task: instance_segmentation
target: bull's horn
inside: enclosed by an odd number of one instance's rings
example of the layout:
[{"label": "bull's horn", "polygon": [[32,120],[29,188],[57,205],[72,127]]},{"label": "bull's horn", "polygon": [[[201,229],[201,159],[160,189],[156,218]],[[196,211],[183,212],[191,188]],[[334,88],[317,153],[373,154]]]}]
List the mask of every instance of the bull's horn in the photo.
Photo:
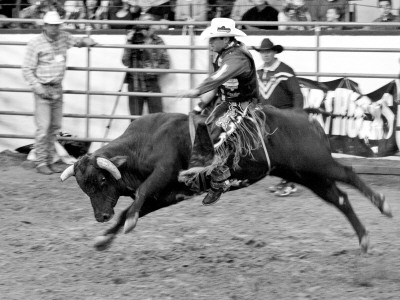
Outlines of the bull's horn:
[{"label": "bull's horn", "polygon": [[74,165],[72,165],[70,166],[64,170],[62,174],[60,176],[61,181],[64,181],[70,177],[75,175],[74,169]]},{"label": "bull's horn", "polygon": [[117,180],[121,179],[121,174],[117,167],[110,161],[108,159],[100,157],[97,157],[96,161],[98,166],[99,167],[106,170]]}]

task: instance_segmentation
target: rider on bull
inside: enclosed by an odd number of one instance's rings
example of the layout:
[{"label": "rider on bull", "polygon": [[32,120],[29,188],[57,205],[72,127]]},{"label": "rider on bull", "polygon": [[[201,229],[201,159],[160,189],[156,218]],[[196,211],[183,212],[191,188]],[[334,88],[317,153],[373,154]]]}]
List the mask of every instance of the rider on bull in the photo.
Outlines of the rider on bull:
[{"label": "rider on bull", "polygon": [[[197,88],[186,91],[180,94],[181,97],[195,98],[202,95],[199,105],[195,107],[193,113],[201,113],[202,109],[217,97],[216,106],[206,120],[207,136],[212,153],[210,156],[206,149],[207,139],[199,138],[197,130],[191,158],[189,165],[189,169],[180,173],[180,180],[185,181],[185,176],[196,174],[195,176],[206,173],[211,176],[211,187],[203,201],[203,205],[210,205],[218,201],[222,193],[228,190],[230,185],[230,170],[227,164],[228,157],[232,158],[229,163],[234,168],[238,166],[240,156],[249,155],[251,151],[260,147],[260,128],[263,120],[256,114],[258,99],[258,85],[255,65],[251,55],[242,42],[238,41],[235,37],[246,36],[244,32],[235,28],[235,21],[228,18],[215,18],[211,21],[211,25],[202,32],[201,37],[209,40],[210,49],[217,54],[213,63],[214,71]],[[252,121],[246,123],[242,120],[247,119]]]}]

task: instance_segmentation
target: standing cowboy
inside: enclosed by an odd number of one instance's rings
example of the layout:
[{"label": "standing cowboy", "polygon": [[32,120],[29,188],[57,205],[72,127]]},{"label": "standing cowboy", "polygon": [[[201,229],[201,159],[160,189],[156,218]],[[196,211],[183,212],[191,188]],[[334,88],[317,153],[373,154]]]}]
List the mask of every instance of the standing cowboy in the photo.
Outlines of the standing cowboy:
[{"label": "standing cowboy", "polygon": [[209,152],[205,151],[207,147],[207,139],[201,139],[200,145],[195,142],[193,147],[191,160],[189,164],[189,170],[181,172],[181,177],[189,174],[205,172],[211,175],[211,188],[203,201],[203,205],[210,205],[218,201],[222,193],[229,188],[230,169],[226,164],[228,157],[233,155],[233,168],[237,167],[240,156],[249,154],[251,150],[258,148],[260,141],[253,137],[257,136],[255,127],[247,128],[242,121],[254,108],[253,103],[258,103],[258,89],[255,65],[252,56],[247,50],[244,44],[236,40],[236,36],[245,36],[244,32],[235,28],[234,20],[227,18],[213,18],[211,26],[204,30],[201,35],[204,39],[209,39],[209,44],[212,51],[216,52],[217,56],[214,62],[214,72],[196,88],[182,93],[181,97],[198,97],[203,94],[200,104],[194,110],[198,112],[217,95],[219,103],[204,123],[211,134],[211,140],[208,147]]},{"label": "standing cowboy", "polygon": [[72,47],[92,46],[97,43],[92,39],[87,37],[74,37],[69,33],[60,29],[60,27],[64,22],[56,11],[48,11],[43,18],[43,32],[28,42],[25,57],[22,66],[22,72],[25,79],[33,91],[35,102],[35,121],[36,127],[35,139],[36,167],[37,172],[42,174],[49,175],[53,173],[59,173],[63,171],[65,166],[58,164],[54,160],[56,156],[55,142],[57,139],[56,135],[61,129],[62,118],[63,98],[62,81],[65,75],[67,56],[67,50]]},{"label": "standing cowboy", "polygon": [[[271,105],[281,109],[294,109],[303,110],[303,97],[298,80],[295,73],[292,68],[275,57],[275,55],[280,53],[285,49],[280,45],[274,45],[270,39],[266,38],[261,43],[260,47],[252,47],[259,52],[264,62],[263,67],[259,70],[257,70],[257,75],[259,82],[260,94],[259,92],[260,102],[264,105]],[[273,192],[278,196],[287,196],[296,191],[296,186],[292,183],[283,180],[275,186],[270,187],[270,191]]]}]

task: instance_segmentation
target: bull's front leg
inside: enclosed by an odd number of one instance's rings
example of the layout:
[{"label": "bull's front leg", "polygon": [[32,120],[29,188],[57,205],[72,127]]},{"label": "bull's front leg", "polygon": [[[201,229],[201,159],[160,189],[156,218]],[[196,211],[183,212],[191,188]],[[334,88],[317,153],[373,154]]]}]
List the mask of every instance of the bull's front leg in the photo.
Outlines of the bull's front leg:
[{"label": "bull's front leg", "polygon": [[140,211],[146,199],[160,195],[161,191],[165,189],[173,178],[177,178],[177,174],[172,174],[171,170],[175,170],[171,167],[166,166],[160,167],[153,171],[153,172],[139,187],[136,192],[135,197],[135,202],[127,209],[126,218],[124,226],[124,233],[128,233],[133,230],[136,226],[139,216]]},{"label": "bull's front leg", "polygon": [[97,250],[101,251],[106,249],[109,248],[116,235],[124,225],[125,223],[127,212],[129,209],[133,204],[131,206],[123,210],[119,216],[116,223],[111,227],[106,230],[103,235],[97,236],[94,241],[94,246]]},{"label": "bull's front leg", "polygon": [[[102,235],[98,236],[94,239],[94,246],[97,250],[101,251],[106,249],[110,247],[112,242],[125,223],[126,218],[128,210],[133,204],[132,202],[131,206],[128,207],[121,212],[118,217],[116,223],[107,229]],[[131,197],[135,202],[135,195],[134,190],[133,190],[129,188]]]}]

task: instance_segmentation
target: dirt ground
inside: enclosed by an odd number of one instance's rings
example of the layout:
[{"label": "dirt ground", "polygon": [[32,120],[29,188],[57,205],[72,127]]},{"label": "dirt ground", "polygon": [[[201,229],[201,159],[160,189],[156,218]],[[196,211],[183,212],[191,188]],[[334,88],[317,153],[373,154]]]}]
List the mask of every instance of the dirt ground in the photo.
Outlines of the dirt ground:
[{"label": "dirt ground", "polygon": [[[365,175],[361,177],[376,190],[385,194],[393,210],[394,219],[386,218],[365,198],[357,190],[341,185],[348,193],[354,209],[371,234],[369,254],[360,254],[358,241],[349,223],[339,211],[323,202],[302,186],[294,196],[279,199],[266,191],[266,187],[277,182],[277,178],[270,177],[251,187],[226,194],[215,206],[202,207],[200,196],[141,218],[134,232],[118,236],[110,249],[100,252],[93,249],[93,239],[109,226],[95,221],[88,197],[81,191],[73,178],[61,183],[57,175],[44,176],[22,166],[24,155],[2,152],[0,156],[0,200],[1,204],[0,225],[1,234],[0,249],[0,299],[83,299],[87,300],[116,299],[164,300],[231,299],[237,300],[280,299],[400,299],[400,203],[399,194],[400,176]],[[121,198],[116,208],[117,213],[131,202],[128,198]],[[394,162],[388,161],[387,166],[393,166]]]}]

